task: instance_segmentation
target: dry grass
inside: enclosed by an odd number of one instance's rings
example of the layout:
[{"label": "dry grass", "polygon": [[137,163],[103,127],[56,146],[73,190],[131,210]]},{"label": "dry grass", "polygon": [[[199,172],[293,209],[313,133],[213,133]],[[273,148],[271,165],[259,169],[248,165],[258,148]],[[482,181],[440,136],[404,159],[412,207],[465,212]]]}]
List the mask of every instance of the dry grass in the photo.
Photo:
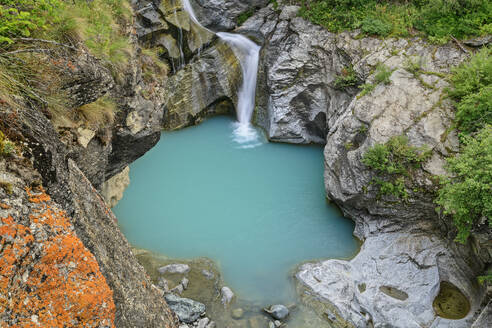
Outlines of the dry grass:
[{"label": "dry grass", "polygon": [[113,123],[116,115],[117,107],[115,103],[108,97],[103,97],[92,103],[83,106],[76,109],[74,114],[78,117],[81,123],[87,127],[97,130]]}]

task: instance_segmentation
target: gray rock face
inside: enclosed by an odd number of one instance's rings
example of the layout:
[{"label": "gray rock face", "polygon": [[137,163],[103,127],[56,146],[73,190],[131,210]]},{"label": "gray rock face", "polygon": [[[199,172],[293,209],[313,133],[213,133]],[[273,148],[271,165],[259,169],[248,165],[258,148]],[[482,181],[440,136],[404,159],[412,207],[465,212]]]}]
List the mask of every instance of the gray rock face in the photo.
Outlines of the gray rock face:
[{"label": "gray rock face", "polygon": [[230,103],[237,103],[237,89],[241,82],[242,76],[240,64],[230,47],[218,39],[212,46],[200,54],[198,58],[169,78],[166,86],[163,125],[165,129],[177,129],[198,123],[207,115],[224,114],[234,111]]},{"label": "gray rock face", "polygon": [[489,301],[489,302],[477,319],[474,323],[471,328],[487,328],[492,326],[492,301]]},{"label": "gray rock face", "polygon": [[288,6],[279,14],[270,6],[261,10],[241,27],[240,31],[251,34],[260,33],[259,39],[264,39],[264,47],[261,53],[260,68],[258,82],[255,121],[266,130],[270,140],[275,141],[293,143],[314,143],[325,144],[328,120],[338,106],[347,105],[355,92],[340,92],[331,86],[337,75],[348,64],[348,58],[336,49],[335,35],[318,26],[311,25],[299,18],[295,18],[298,8],[294,6]]},{"label": "gray rock face", "polygon": [[248,11],[263,7],[268,4],[269,0],[190,0],[191,3],[201,23],[206,27],[216,31],[230,30],[235,27],[238,16]]},{"label": "gray rock face", "polygon": [[179,318],[180,321],[187,323],[192,323],[196,321],[205,311],[205,305],[190,299],[182,298],[172,294],[169,294],[165,296],[166,301],[171,309],[174,311]]},{"label": "gray rock face", "polygon": [[67,74],[69,78],[66,84],[62,86],[62,89],[67,92],[72,106],[75,107],[79,107],[93,102],[108,92],[114,85],[114,81],[109,70],[102,65],[99,60],[83,51],[80,55],[70,60],[71,65],[66,66],[71,68]]}]

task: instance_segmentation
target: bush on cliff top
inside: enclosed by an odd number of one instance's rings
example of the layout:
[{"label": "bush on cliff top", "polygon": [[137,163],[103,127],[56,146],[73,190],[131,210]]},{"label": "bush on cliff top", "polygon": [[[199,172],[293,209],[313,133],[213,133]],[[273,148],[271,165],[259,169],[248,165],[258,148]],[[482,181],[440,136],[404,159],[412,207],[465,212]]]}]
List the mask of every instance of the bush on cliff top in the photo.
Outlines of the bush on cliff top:
[{"label": "bush on cliff top", "polygon": [[434,41],[445,42],[449,40],[451,36],[458,38],[464,38],[492,33],[492,5],[491,1],[475,0],[424,0],[402,1],[380,0],[294,0],[302,5],[301,16],[334,32],[359,28],[366,34],[382,36],[406,36],[414,33],[416,29]]}]

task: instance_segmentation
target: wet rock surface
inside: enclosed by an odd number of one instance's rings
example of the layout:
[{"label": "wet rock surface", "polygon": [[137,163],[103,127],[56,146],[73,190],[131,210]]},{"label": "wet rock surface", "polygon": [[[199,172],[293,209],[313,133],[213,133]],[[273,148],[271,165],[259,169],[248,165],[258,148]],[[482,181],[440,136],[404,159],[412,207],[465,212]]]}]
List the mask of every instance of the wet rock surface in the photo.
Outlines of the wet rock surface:
[{"label": "wet rock surface", "polygon": [[191,0],[190,2],[195,10],[200,21],[204,26],[215,31],[232,30],[236,26],[238,16],[247,12],[252,12],[267,5],[269,1],[267,0],[211,0],[213,1],[205,0]]}]

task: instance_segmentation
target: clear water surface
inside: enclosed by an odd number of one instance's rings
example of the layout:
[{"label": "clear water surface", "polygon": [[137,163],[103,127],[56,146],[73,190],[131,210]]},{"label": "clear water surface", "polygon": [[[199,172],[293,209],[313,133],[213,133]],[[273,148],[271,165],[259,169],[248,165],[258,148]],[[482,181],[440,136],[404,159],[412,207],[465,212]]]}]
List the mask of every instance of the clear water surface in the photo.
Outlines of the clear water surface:
[{"label": "clear water surface", "polygon": [[260,142],[251,147],[245,147],[234,141],[233,132],[235,128],[232,118],[218,117],[206,121],[198,126],[175,132],[164,133],[159,144],[131,166],[131,183],[122,200],[114,209],[122,230],[130,242],[134,245],[177,258],[209,257],[217,262],[223,274],[225,282],[243,299],[264,304],[290,301],[293,297],[293,290],[289,275],[294,267],[304,261],[321,258],[339,258],[352,256],[359,246],[352,234],[354,226],[350,220],[343,218],[338,210],[326,202],[324,195],[322,147],[300,146]]}]

